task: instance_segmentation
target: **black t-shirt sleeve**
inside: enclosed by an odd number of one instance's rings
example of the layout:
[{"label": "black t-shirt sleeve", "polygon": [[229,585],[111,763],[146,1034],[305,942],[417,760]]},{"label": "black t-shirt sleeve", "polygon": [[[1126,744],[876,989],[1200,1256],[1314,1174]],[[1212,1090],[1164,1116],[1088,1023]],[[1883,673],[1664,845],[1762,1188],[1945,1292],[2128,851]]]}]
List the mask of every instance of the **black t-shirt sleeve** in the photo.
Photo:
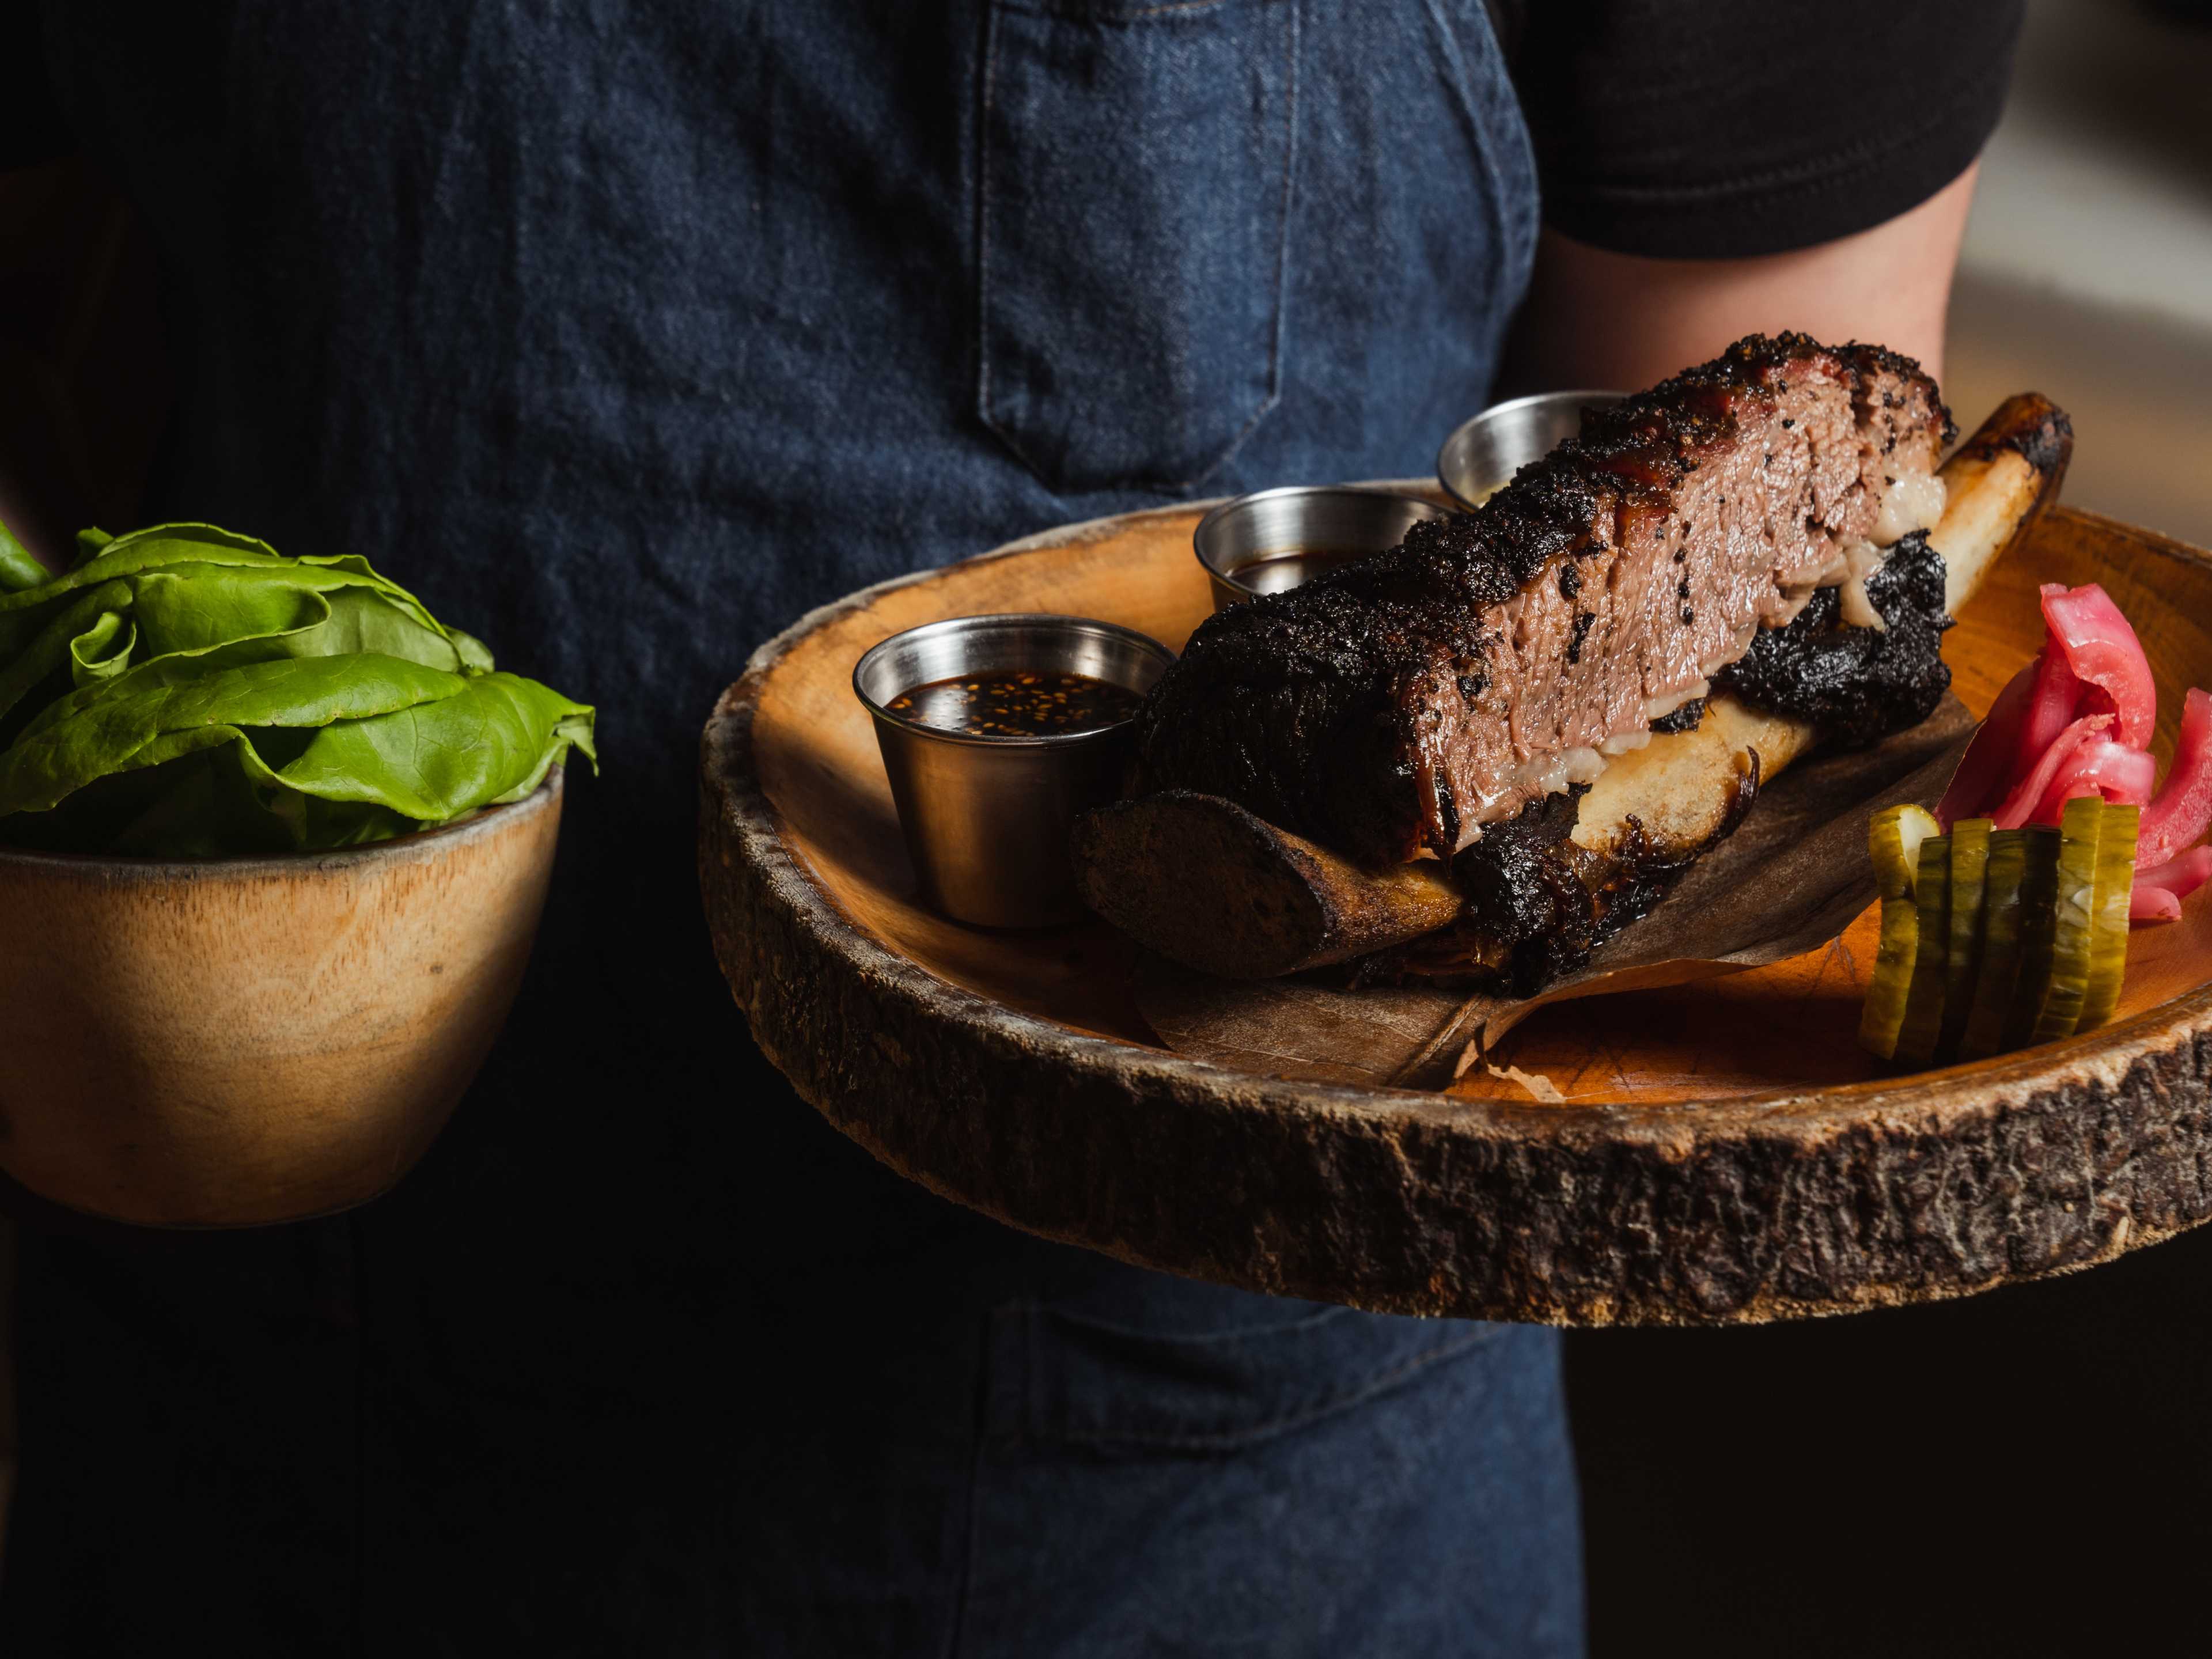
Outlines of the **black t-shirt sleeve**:
[{"label": "black t-shirt sleeve", "polygon": [[1926,200],[1967,168],[1996,125],[2002,106],[2025,0],[1492,0],[1537,153],[1546,222],[1571,238],[1620,252],[1671,258],[1741,258],[1812,246],[1882,223]]}]

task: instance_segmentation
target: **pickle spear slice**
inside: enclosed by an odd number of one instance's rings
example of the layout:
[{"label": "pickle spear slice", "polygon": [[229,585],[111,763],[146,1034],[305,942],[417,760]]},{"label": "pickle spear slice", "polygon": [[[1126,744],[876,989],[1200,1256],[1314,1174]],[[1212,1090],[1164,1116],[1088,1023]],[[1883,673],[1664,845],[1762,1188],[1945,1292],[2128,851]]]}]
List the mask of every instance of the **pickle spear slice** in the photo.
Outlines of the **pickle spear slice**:
[{"label": "pickle spear slice", "polygon": [[1917,935],[1915,957],[1893,1057],[1903,1064],[1925,1066],[1933,1060],[1942,1032],[1947,979],[1946,966],[1948,936],[1948,876],[1950,838],[1939,836],[1924,838],[1919,844],[1914,892]]},{"label": "pickle spear slice", "polygon": [[1887,807],[1875,814],[1869,823],[1869,849],[1880,895],[1884,900],[1911,896],[1914,890],[1921,842],[1940,833],[1940,825],[1931,812],[1913,804]]},{"label": "pickle spear slice", "polygon": [[2088,795],[2066,802],[2062,812],[2058,875],[2055,901],[2051,965],[2031,1036],[2035,1042],[2051,1041],[2071,1035],[2078,1027],[2088,983],[2094,935],[2094,906],[2099,844],[2105,805],[2100,797]]},{"label": "pickle spear slice", "polygon": [[2031,830],[2011,830],[1991,831],[1984,878],[1981,958],[1959,1048],[1960,1058],[1984,1058],[1999,1053],[2021,968],[2023,884],[2029,865]]},{"label": "pickle spear slice", "polygon": [[1900,804],[1875,813],[1869,829],[1869,852],[1881,897],[1881,931],[1877,957],[1863,1010],[1859,1039],[1863,1046],[1883,1059],[1893,1058],[1908,1005],[1918,951],[1919,922],[1915,896],[1920,848],[1924,841],[1941,833],[1933,814],[1918,805]]},{"label": "pickle spear slice", "polygon": [[2100,815],[2092,921],[2089,969],[2077,1030],[2088,1030],[2107,1020],[2117,1004],[2124,976],[2129,939],[2129,908],[2136,864],[2139,807],[2107,803]]},{"label": "pickle spear slice", "polygon": [[1893,1058],[1905,1012],[1917,953],[1917,917],[1914,899],[1908,894],[1881,900],[1881,931],[1877,959],[1864,1002],[1858,1036],[1863,1046],[1883,1059]]},{"label": "pickle spear slice", "polygon": [[1957,1055],[1969,1016],[1978,975],[1983,969],[1985,917],[1984,887],[1993,823],[1989,818],[1957,821],[1950,832],[1945,1006],[1936,1053],[1947,1061]]},{"label": "pickle spear slice", "polygon": [[2058,831],[2040,825],[2024,829],[2025,865],[2021,886],[2019,961],[2012,1000],[2006,1019],[2000,1048],[2008,1052],[2030,1043],[2052,969],[2062,839]]},{"label": "pickle spear slice", "polygon": [[1873,816],[1869,826],[1869,851],[1881,896],[1881,932],[1876,962],[1863,1006],[1858,1037],[1863,1046],[1883,1059],[1893,1058],[1906,1011],[1917,952],[1918,921],[1915,896],[1919,846],[1940,830],[1932,814],[1914,805],[1888,806]]}]

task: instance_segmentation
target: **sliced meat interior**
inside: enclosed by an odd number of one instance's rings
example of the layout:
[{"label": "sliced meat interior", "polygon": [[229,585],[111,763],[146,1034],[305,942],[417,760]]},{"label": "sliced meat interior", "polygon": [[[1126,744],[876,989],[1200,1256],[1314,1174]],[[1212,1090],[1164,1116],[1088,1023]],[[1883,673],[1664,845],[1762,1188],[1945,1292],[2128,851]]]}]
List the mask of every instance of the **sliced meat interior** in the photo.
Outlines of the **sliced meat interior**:
[{"label": "sliced meat interior", "polygon": [[1648,742],[1650,728],[1708,693],[1712,678],[1745,655],[1761,629],[1785,628],[1824,587],[1837,589],[1817,608],[1823,626],[1882,626],[1864,591],[1890,545],[1938,520],[1944,495],[1934,467],[1952,428],[1934,384],[1912,362],[1874,346],[1825,347],[1802,335],[1747,337],[1718,358],[1585,420],[1582,434],[1527,468],[1476,514],[1416,526],[1400,548],[1291,591],[1240,605],[1209,619],[1152,693],[1137,720],[1142,785],[1221,794],[1275,823],[1377,866],[1429,852],[1449,860],[1493,823],[1597,775],[1607,757]]}]

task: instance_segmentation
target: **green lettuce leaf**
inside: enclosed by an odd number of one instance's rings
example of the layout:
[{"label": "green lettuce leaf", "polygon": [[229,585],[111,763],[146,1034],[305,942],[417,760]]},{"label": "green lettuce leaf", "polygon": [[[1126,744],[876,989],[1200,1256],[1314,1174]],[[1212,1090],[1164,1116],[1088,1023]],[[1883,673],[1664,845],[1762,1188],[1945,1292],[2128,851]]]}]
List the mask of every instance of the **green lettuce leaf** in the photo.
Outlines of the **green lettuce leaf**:
[{"label": "green lettuce leaf", "polygon": [[37,587],[50,580],[51,574],[17,539],[4,524],[0,524],[0,594]]},{"label": "green lettuce leaf", "polygon": [[[179,630],[173,643],[149,643],[147,653],[208,648],[230,641],[299,631],[312,623],[284,617],[283,607],[297,593],[355,591],[362,609],[374,608],[438,644],[396,653],[473,671],[489,669],[489,654],[473,637],[450,635],[414,595],[376,573],[365,560],[352,555],[285,559],[258,540],[204,526],[172,524],[132,532],[100,545],[68,572],[20,591],[0,592],[0,662],[21,652],[80,592],[126,578],[139,590],[156,587],[159,577],[182,586],[171,597],[166,611]],[[308,647],[292,654],[325,654],[331,651],[373,647],[333,637],[329,647]]]},{"label": "green lettuce leaf", "polygon": [[116,611],[103,611],[89,628],[70,641],[72,679],[80,686],[123,672],[130,666],[131,653],[138,638],[136,624],[129,616]]},{"label": "green lettuce leaf", "polygon": [[300,756],[280,768],[276,778],[291,789],[326,800],[371,802],[424,822],[447,821],[477,807],[520,799],[534,791],[573,744],[596,763],[592,710],[521,676],[497,672],[464,679],[462,690],[450,697],[422,701],[391,713],[331,725],[318,732]]},{"label": "green lettuce leaf", "polygon": [[13,586],[0,569],[0,841],[74,850],[187,856],[344,847],[390,837],[530,794],[573,747],[597,767],[592,710],[531,680],[495,671],[490,652],[474,636],[437,622],[416,598],[351,554],[290,560],[255,539],[207,526],[174,523],[113,537],[81,532],[76,563],[67,572]]},{"label": "green lettuce leaf", "polygon": [[98,629],[103,615],[118,612],[131,605],[131,592],[126,583],[117,581],[81,593],[12,657],[0,653],[0,720],[4,720],[19,702],[71,662],[78,641]]},{"label": "green lettuce leaf", "polygon": [[245,727],[309,728],[383,714],[457,695],[469,684],[460,677],[387,656],[281,659],[208,673],[191,659],[165,659],[79,688],[46,709],[0,756],[0,814],[49,810],[70,794],[105,775],[155,765],[219,743],[246,742]]}]

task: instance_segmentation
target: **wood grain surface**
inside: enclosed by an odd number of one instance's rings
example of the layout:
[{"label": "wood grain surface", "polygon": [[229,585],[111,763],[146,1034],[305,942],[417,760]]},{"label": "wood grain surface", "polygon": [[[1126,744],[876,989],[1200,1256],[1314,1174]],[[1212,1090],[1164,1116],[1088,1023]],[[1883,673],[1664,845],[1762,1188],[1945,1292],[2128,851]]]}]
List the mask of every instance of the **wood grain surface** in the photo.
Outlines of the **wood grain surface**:
[{"label": "wood grain surface", "polygon": [[0,1169],[38,1196],[82,1212],[136,1224],[179,1226],[253,1225],[325,1213],[365,1201],[396,1182],[429,1146],[488,1053],[517,992],[544,901],[558,830],[562,776],[557,769],[532,798],[444,829],[341,853],[234,860],[146,860],[0,852]]},{"label": "wood grain surface", "polygon": [[[1188,544],[1200,505],[1053,531],[990,556],[875,588],[814,614],[762,649],[717,708],[702,741],[701,878],[722,966],[761,1045],[830,1121],[913,1178],[1013,1224],[1159,1268],[1383,1310],[1585,1323],[1766,1320],[1948,1296],[2090,1264],[2212,1214],[2212,962],[2204,899],[2175,927],[2137,933],[2121,1014],[2102,1030],[1992,1062],[1911,1078],[1883,1077],[1850,1040],[1872,945],[1863,920],[1825,951],[1721,981],[1543,1010],[1508,1042],[1506,1059],[1555,1085],[1566,1105],[1536,1104],[1515,1081],[1478,1072],[1446,1095],[1273,1077],[1164,1052],[1130,995],[1131,948],[1103,926],[996,934],[945,922],[917,904],[872,735],[848,684],[854,659],[876,640],[921,621],[984,611],[1046,608],[1121,622],[1178,648],[1211,603]],[[2185,685],[2212,681],[2212,559],[2151,533],[2061,509],[1997,568],[1946,644],[1958,695],[1978,710],[2040,641],[2038,582],[2102,580],[2137,624],[2161,682],[2161,744],[2170,744]]]}]

